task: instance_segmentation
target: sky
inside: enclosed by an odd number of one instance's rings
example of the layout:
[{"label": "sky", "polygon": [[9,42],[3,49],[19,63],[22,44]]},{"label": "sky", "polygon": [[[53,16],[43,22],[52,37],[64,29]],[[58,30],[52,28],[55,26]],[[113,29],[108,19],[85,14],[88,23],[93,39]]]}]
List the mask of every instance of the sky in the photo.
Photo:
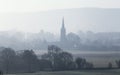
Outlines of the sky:
[{"label": "sky", "polygon": [[[99,8],[120,8],[120,0],[0,0],[0,31],[15,29],[17,29],[23,31],[29,30],[28,31],[28,32],[31,31],[29,32],[38,31],[42,29],[42,28],[47,31],[47,30],[52,31],[50,30],[54,30],[53,33],[55,30],[55,29],[48,30],[51,28],[49,28],[45,22],[39,24],[34,27],[34,22],[32,26],[32,23],[31,25],[28,29],[29,24],[28,26],[27,23],[23,23],[17,25],[16,26],[17,22],[16,18],[9,20],[10,15],[6,16],[5,14],[6,13],[20,13],[33,12],[37,12],[46,11],[60,9],[64,9],[79,8],[85,8],[89,7],[90,9],[90,7]],[[63,18],[59,18],[59,24],[61,23],[61,19]],[[28,22],[30,22],[25,20],[23,22],[25,21]],[[5,16],[1,15],[4,14]],[[45,18],[44,22],[46,20]],[[46,24],[46,27],[44,25]],[[38,20],[41,21],[43,20]],[[74,25],[73,27],[75,28]],[[82,28],[81,26],[80,28]]]},{"label": "sky", "polygon": [[32,12],[41,11],[45,11],[59,9],[75,8],[88,7],[92,7],[107,8],[120,8],[120,0],[0,0],[0,12],[4,12],[2,13],[7,12]]}]

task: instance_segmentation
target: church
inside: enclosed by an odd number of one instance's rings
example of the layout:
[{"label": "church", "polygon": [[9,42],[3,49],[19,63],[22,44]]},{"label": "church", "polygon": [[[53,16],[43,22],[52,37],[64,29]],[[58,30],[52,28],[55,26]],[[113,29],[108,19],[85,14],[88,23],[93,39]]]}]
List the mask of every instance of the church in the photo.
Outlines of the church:
[{"label": "church", "polygon": [[62,26],[60,30],[60,41],[58,45],[62,48],[67,49],[76,49],[77,48],[79,44],[77,44],[81,41],[80,40],[79,36],[74,33],[70,32],[71,33],[66,34],[66,30],[64,21],[64,17],[62,20]]},{"label": "church", "polygon": [[63,49],[76,49],[78,45],[79,39],[79,38],[76,34],[71,32],[67,34],[66,35],[66,30],[64,21],[64,17],[62,20],[60,32],[60,41],[53,42],[49,42],[48,45],[56,45]]}]

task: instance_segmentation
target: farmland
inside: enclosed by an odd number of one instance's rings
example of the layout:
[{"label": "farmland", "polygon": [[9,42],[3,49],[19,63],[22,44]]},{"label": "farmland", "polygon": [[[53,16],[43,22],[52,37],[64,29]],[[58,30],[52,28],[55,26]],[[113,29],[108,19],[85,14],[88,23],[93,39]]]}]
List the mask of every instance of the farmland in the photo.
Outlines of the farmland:
[{"label": "farmland", "polygon": [[115,69],[111,70],[88,70],[74,71],[65,71],[51,72],[41,72],[33,73],[29,73],[15,74],[6,74],[9,75],[120,75],[120,70],[118,69]]}]

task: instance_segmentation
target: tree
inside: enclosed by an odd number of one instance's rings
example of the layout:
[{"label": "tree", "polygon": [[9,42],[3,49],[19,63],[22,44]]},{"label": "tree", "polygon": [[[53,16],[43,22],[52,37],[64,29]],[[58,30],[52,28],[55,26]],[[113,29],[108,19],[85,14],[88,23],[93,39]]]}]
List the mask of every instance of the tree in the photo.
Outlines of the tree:
[{"label": "tree", "polygon": [[116,65],[117,63],[118,68],[120,68],[120,60],[116,60]]},{"label": "tree", "polygon": [[53,71],[54,70],[58,70],[59,68],[59,64],[58,63],[60,62],[59,57],[59,53],[63,52],[62,51],[62,49],[54,45],[50,45],[49,47],[48,45],[48,54],[47,55],[52,64]]},{"label": "tree", "polygon": [[47,70],[51,71],[52,69],[52,63],[48,60],[44,59],[40,59],[39,62],[39,70],[43,70],[42,71],[44,70],[49,71]]},{"label": "tree", "polygon": [[71,54],[67,52],[61,52],[59,55],[59,59],[60,63],[59,61],[59,66],[63,68],[60,69],[65,70],[69,70],[75,68],[75,65],[73,61],[73,57],[72,54]]},{"label": "tree", "polygon": [[69,33],[67,36],[67,38],[68,44],[67,44],[70,48],[77,49],[79,46],[81,41],[79,36],[77,34],[73,33]]},{"label": "tree", "polygon": [[3,75],[3,73],[4,72],[0,71],[0,75]]},{"label": "tree", "polygon": [[86,61],[87,60],[79,57],[77,59],[76,57],[75,63],[76,61],[77,69],[90,69],[94,67],[95,66],[91,63]]},{"label": "tree", "polygon": [[42,58],[50,61],[52,65],[52,69],[55,70],[66,70],[74,68],[73,67],[73,58],[72,54],[71,54],[67,52],[65,52],[60,48],[54,45],[50,45],[52,46],[48,46],[48,53],[43,55]]},{"label": "tree", "polygon": [[1,56],[1,61],[3,69],[6,73],[8,73],[15,70],[16,60],[16,54],[14,50],[10,48],[6,48],[1,51],[1,55],[0,58]]},{"label": "tree", "polygon": [[92,63],[88,62],[86,62],[85,67],[87,69],[92,69],[94,66]]},{"label": "tree", "polygon": [[112,63],[110,61],[108,64],[108,68],[111,69],[112,67]]},{"label": "tree", "polygon": [[78,57],[78,59],[77,57],[75,61],[77,65],[77,69],[82,69],[86,67],[86,60],[82,58]]},{"label": "tree", "polygon": [[77,69],[90,69],[94,67],[95,66],[91,63],[86,61],[87,60],[79,57],[77,59],[76,57],[75,63],[76,61]]},{"label": "tree", "polygon": [[39,60],[33,51],[34,50],[25,50],[22,55],[22,58],[24,62],[24,65],[26,69],[28,72],[32,72],[36,71],[38,64]]}]

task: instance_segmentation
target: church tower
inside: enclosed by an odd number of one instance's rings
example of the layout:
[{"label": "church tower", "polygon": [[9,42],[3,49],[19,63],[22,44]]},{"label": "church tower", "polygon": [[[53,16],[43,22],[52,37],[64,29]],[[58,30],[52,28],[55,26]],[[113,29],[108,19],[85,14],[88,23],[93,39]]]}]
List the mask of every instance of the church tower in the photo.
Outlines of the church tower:
[{"label": "church tower", "polygon": [[64,17],[62,20],[62,24],[61,31],[60,40],[61,42],[65,42],[66,40],[66,29],[64,23]]}]

